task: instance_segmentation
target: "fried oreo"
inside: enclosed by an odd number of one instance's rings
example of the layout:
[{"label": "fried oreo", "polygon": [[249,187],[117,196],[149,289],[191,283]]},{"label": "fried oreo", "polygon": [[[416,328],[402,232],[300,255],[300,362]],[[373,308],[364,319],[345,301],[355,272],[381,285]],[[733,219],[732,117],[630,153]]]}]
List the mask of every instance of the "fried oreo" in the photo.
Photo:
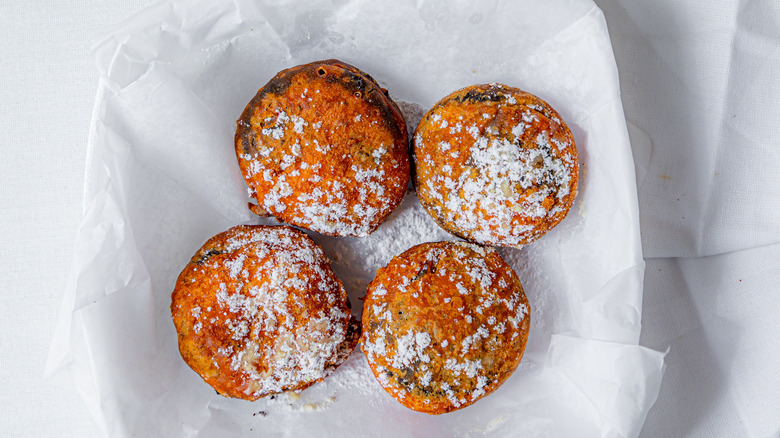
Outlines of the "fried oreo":
[{"label": "fried oreo", "polygon": [[348,64],[335,60],[328,60],[294,67],[280,72],[258,91],[237,122],[235,149],[242,173],[258,205],[249,206],[258,215],[272,215],[284,222],[332,236],[367,236],[401,203],[408,185],[409,173],[408,140],[405,122],[397,106],[371,76]]},{"label": "fried oreo", "polygon": [[418,245],[393,258],[387,266],[378,270],[376,277],[369,285],[363,308],[362,349],[375,376],[383,388],[403,405],[413,410],[430,414],[441,414],[465,407],[496,390],[516,369],[522,357],[528,337],[530,322],[529,305],[517,275],[493,248],[462,242],[437,242]]},{"label": "fried oreo", "polygon": [[359,336],[359,323],[351,315],[348,297],[321,249],[304,232],[283,226],[237,226],[210,239],[195,254],[178,278],[172,297],[171,311],[178,334],[179,348],[185,362],[221,395],[228,397],[255,400],[266,395],[304,389],[320,380],[342,363],[355,347]]},{"label": "fried oreo", "polygon": [[414,183],[420,201],[428,213],[447,231],[462,238],[482,244],[499,246],[520,247],[537,239],[554,227],[567,215],[576,196],[579,170],[578,155],[572,134],[557,112],[541,99],[518,89],[497,84],[471,86],[455,92],[435,104],[425,115],[417,127],[413,142]]}]

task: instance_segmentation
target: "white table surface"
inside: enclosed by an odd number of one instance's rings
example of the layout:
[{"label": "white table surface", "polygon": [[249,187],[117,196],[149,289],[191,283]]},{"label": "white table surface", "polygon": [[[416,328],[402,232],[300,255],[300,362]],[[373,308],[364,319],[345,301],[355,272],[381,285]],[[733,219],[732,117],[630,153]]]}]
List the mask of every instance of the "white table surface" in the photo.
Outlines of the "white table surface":
[{"label": "white table surface", "polygon": [[98,33],[154,2],[150,0],[103,1],[93,0],[70,0],[51,2],[39,1],[0,1],[0,112],[3,122],[0,131],[0,235],[8,252],[0,258],[0,352],[0,437],[93,437],[102,435],[77,393],[71,388],[59,388],[44,381],[43,373],[70,266],[76,230],[81,220],[83,183],[87,138],[98,77],[90,51],[92,42]]},{"label": "white table surface", "polygon": [[[77,393],[72,388],[52,386],[42,375],[69,271],[76,230],[80,221],[87,134],[98,77],[89,48],[94,36],[155,1],[149,0],[104,1],[88,0],[0,2],[0,104],[3,126],[0,130],[0,235],[7,251],[0,259],[0,382],[0,437],[67,436],[81,437],[102,436]],[[658,401],[649,414],[642,437],[686,436],[780,436],[780,424],[772,415],[780,416],[777,380],[766,380],[768,372],[752,361],[722,360],[724,352],[712,344],[719,339],[713,318],[701,314],[701,309],[719,304],[700,291],[714,290],[721,299],[741,290],[767,292],[778,287],[780,250],[778,212],[771,213],[768,228],[736,243],[686,240],[686,228],[672,225],[669,233],[659,232],[655,212],[678,197],[678,190],[667,190],[649,197],[639,188],[647,262],[642,344],[658,350],[668,350],[666,374]],[[693,2],[596,0],[608,20],[618,65],[627,120],[645,132],[655,147],[646,178],[659,177],[664,181],[675,176],[675,169],[653,176],[665,154],[675,161],[674,148],[709,148],[707,139],[692,134],[685,144],[669,144],[664,124],[687,124],[693,132],[722,122],[719,114],[698,111],[704,97],[724,92],[718,69],[708,74],[709,54],[718,53],[720,37],[726,49],[740,39],[729,39],[729,29],[715,26],[729,10],[720,6],[713,17],[708,2]],[[734,1],[733,12],[738,19],[763,23],[764,43],[750,46],[771,55],[768,72],[779,78],[778,64],[780,11],[777,5]],[[760,325],[750,323],[750,312],[735,310],[741,329],[737,348],[769,342],[745,352],[746,357],[762,359],[765,350],[778,350],[776,336],[762,332]],[[721,229],[719,209],[690,202],[702,232]],[[699,115],[681,122],[665,112],[666,104],[655,97],[681,95],[668,105],[687,105]],[[780,149],[780,133],[776,130],[765,135],[771,142],[760,147]],[[757,270],[746,269],[742,258],[769,260]],[[769,118],[778,115],[778,99],[770,103]],[[669,53],[679,55],[680,65],[669,64]],[[777,181],[777,173],[760,175],[756,177]],[[767,356],[769,365],[777,365],[777,356]],[[728,83],[741,80],[728,73]],[[707,38],[705,52],[696,51]],[[755,306],[780,305],[777,300]],[[640,168],[648,164],[638,157]],[[676,189],[685,190],[686,180]],[[718,190],[736,190],[731,185]]]}]

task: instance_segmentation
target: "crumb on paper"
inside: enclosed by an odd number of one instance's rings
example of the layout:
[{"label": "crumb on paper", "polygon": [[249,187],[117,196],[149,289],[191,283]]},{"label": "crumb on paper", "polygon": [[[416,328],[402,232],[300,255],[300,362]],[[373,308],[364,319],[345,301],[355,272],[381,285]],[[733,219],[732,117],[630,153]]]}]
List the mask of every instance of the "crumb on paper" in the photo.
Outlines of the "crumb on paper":
[{"label": "crumb on paper", "polygon": [[489,422],[486,426],[484,430],[486,432],[492,432],[494,431],[500,426],[507,422],[508,418],[507,414],[503,414],[497,417],[496,417]]},{"label": "crumb on paper", "polygon": [[308,412],[324,410],[331,406],[337,399],[337,395],[332,395],[320,400],[315,401],[309,400],[299,393],[293,392],[289,392],[287,393],[279,394],[269,400],[274,400],[274,405],[279,407],[281,411],[296,412]]}]

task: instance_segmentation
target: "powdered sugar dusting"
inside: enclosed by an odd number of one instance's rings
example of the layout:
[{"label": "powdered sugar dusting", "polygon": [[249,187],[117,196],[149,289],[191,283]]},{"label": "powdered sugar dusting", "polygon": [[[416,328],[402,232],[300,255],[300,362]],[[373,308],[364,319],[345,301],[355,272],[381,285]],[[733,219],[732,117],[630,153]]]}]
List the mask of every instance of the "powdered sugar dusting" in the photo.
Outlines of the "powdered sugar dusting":
[{"label": "powdered sugar dusting", "polygon": [[[493,249],[463,242],[452,242],[417,246],[392,260],[388,266],[379,272],[367,295],[363,318],[362,350],[374,369],[378,380],[387,391],[403,401],[410,393],[431,403],[442,395],[455,408],[470,404],[494,389],[502,380],[497,374],[497,367],[507,359],[500,357],[504,350],[518,348],[516,337],[524,330],[528,309],[524,293],[517,280],[513,280],[506,265]],[[452,290],[437,289],[436,284],[445,285]],[[463,305],[453,309],[455,298]],[[448,296],[440,301],[432,296]]]},{"label": "powdered sugar dusting", "polygon": [[243,392],[251,398],[281,392],[324,378],[338,363],[339,351],[346,339],[350,316],[343,300],[345,294],[339,282],[327,268],[328,262],[322,250],[300,232],[287,227],[238,227],[226,232],[225,248],[204,259],[198,268],[206,275],[205,281],[216,281],[214,308],[206,312],[200,305],[190,311],[199,327],[209,326],[208,332],[218,336],[225,332],[229,337],[229,346],[217,350],[216,362],[243,376],[245,382]]},{"label": "powdered sugar dusting", "polygon": [[[287,71],[293,79],[274,78],[268,87],[273,90],[273,81],[283,81],[285,92],[260,94],[263,98],[245,111],[238,125],[236,151],[242,171],[260,209],[286,222],[328,235],[365,237],[373,231],[400,201],[408,182],[408,160],[406,132],[399,132],[400,125],[392,126],[393,117],[388,115],[390,103],[381,99],[366,99],[336,84],[306,77],[306,73]],[[316,86],[317,94],[309,89]],[[323,107],[327,107],[327,114],[323,114]]]},{"label": "powdered sugar dusting", "polygon": [[326,236],[315,236],[316,241],[321,244],[330,259],[333,270],[342,281],[354,305],[353,312],[359,315],[362,311],[361,299],[365,293],[367,285],[374,277],[376,270],[387,264],[392,258],[418,243],[435,241],[454,240],[453,236],[438,226],[424,210],[413,192],[409,192],[397,210],[375,231],[367,237],[358,239],[354,238],[338,238]]},{"label": "powdered sugar dusting", "polygon": [[[425,175],[418,189],[428,208],[442,222],[452,224],[461,234],[480,243],[519,246],[537,237],[538,223],[545,222],[557,223],[567,211],[576,170],[576,152],[570,136],[556,133],[565,129],[558,118],[539,105],[519,105],[509,89],[493,83],[485,93],[496,92],[498,102],[492,103],[493,113],[483,113],[466,122],[464,128],[468,135],[457,137],[462,145],[471,145],[465,150],[469,155],[453,164],[452,156],[444,154],[452,145],[438,140],[445,131],[444,118],[438,113],[446,111],[446,106],[434,107],[423,130],[414,137],[415,151],[419,174]],[[512,122],[508,127],[502,124]]]}]

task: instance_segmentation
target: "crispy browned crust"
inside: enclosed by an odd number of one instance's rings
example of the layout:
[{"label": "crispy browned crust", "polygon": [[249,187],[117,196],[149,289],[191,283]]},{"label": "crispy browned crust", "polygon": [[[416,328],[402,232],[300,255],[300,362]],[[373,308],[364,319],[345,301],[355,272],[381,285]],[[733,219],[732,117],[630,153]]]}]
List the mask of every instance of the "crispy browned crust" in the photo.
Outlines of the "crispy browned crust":
[{"label": "crispy browned crust", "polygon": [[471,86],[455,92],[438,102],[425,115],[416,129],[413,144],[413,180],[420,202],[437,223],[452,234],[480,244],[520,247],[537,239],[554,227],[567,215],[576,196],[579,170],[578,155],[572,134],[557,112],[541,99],[518,89],[497,84]]},{"label": "crispy browned crust", "polygon": [[369,75],[350,65],[336,60],[326,60],[294,67],[280,72],[258,91],[237,122],[235,149],[242,174],[260,206],[252,211],[273,215],[282,221],[329,235],[342,236],[365,236],[375,230],[402,200],[409,181],[408,139],[405,122],[397,106],[388,95]]},{"label": "crispy browned crust", "polygon": [[418,245],[393,258],[387,266],[378,270],[376,277],[369,285],[363,308],[362,349],[375,376],[384,389],[407,408],[430,414],[441,414],[465,407],[497,389],[517,369],[527,342],[530,324],[529,305],[517,275],[493,248],[460,242],[438,242]]},{"label": "crispy browned crust", "polygon": [[255,400],[266,395],[293,390],[301,390],[319,381],[344,361],[357,344],[360,330],[359,323],[351,316],[349,301],[340,281],[334,275],[322,250],[302,232],[289,227],[239,226],[212,237],[196,253],[179,276],[172,296],[171,311],[178,334],[179,348],[184,361],[219,393],[227,397]]}]

